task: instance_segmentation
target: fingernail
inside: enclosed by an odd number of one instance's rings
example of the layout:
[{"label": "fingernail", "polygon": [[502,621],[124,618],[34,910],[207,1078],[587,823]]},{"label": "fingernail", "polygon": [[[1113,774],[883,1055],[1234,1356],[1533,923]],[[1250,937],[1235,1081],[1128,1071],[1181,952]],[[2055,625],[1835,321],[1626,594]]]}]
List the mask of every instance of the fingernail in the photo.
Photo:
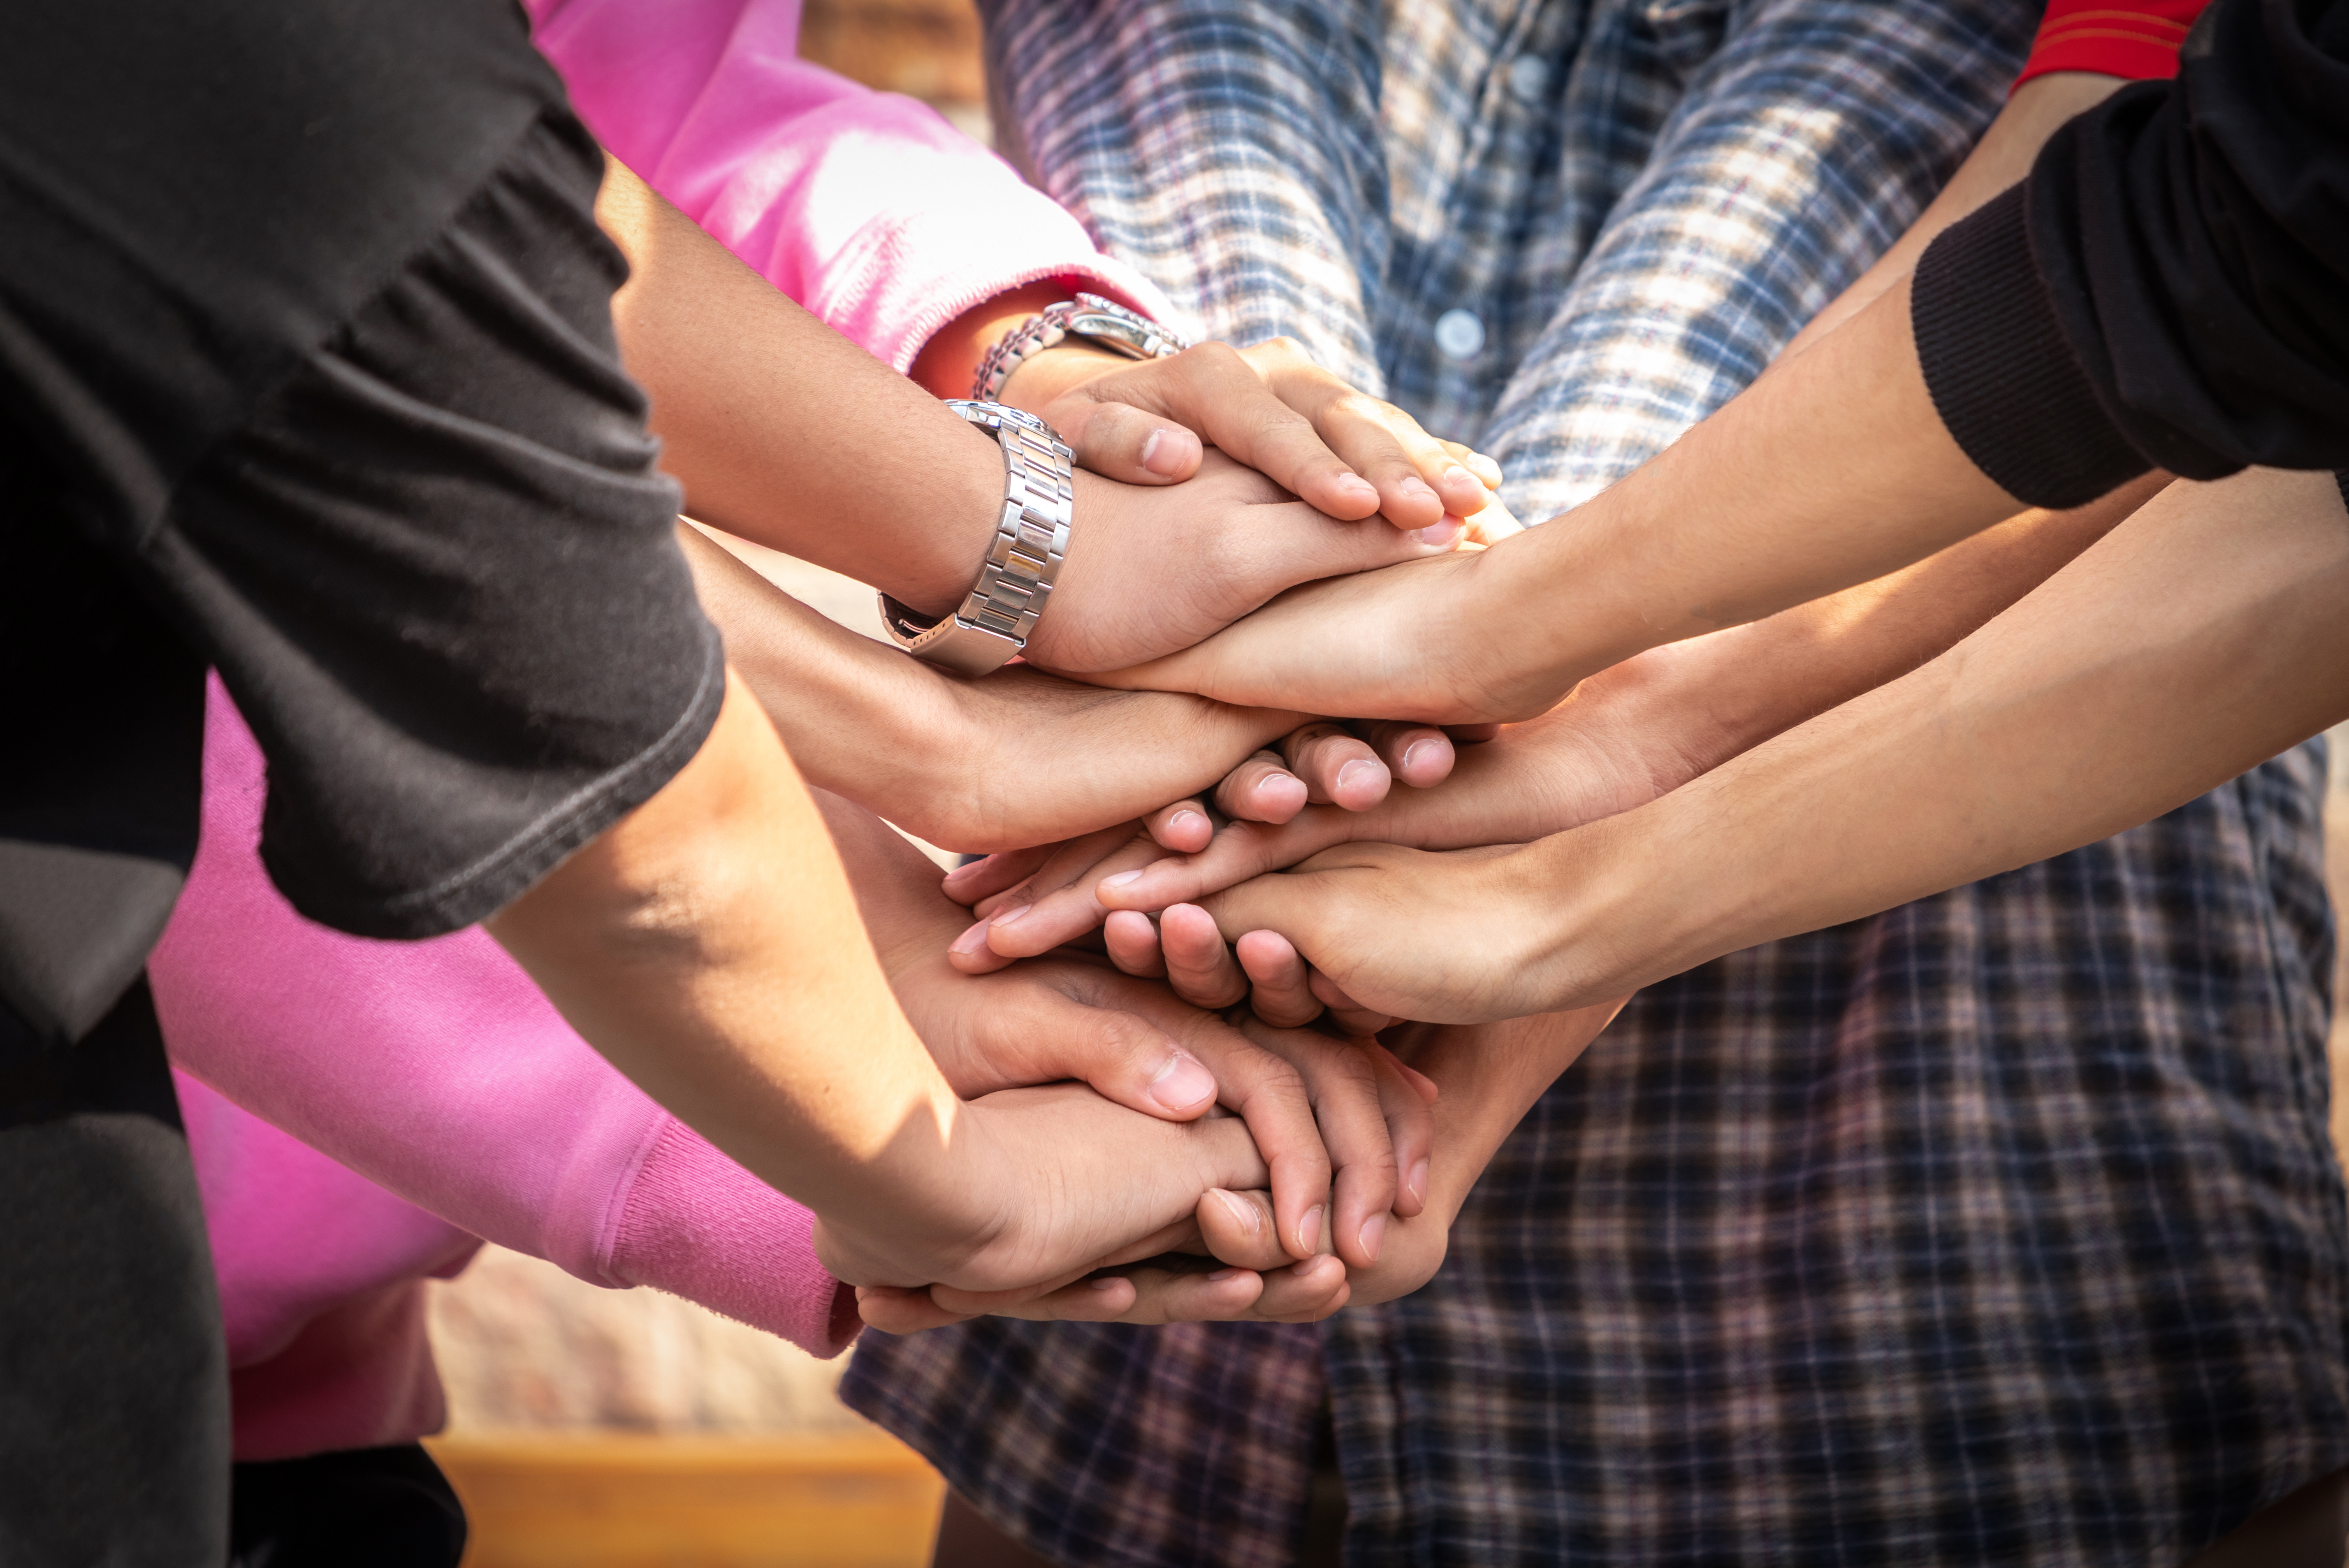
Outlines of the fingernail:
[{"label": "fingernail", "polygon": [[1361,1251],[1373,1263],[1377,1261],[1387,1220],[1385,1214],[1377,1214],[1365,1220],[1359,1232],[1358,1239]]},{"label": "fingernail", "polygon": [[1351,495],[1375,503],[1378,498],[1375,487],[1358,474],[1348,472],[1336,481],[1337,488]]},{"label": "fingernail", "polygon": [[1299,1222],[1299,1242],[1300,1252],[1309,1255],[1319,1252],[1322,1235],[1324,1209],[1319,1205],[1307,1211]]},{"label": "fingernail", "polygon": [[1127,886],[1140,879],[1144,872],[1137,869],[1119,873],[1103,878],[1099,886],[1105,888],[1114,888]]},{"label": "fingernail", "polygon": [[1284,821],[1304,806],[1309,797],[1309,791],[1301,779],[1287,774],[1275,774],[1262,779],[1257,788],[1257,806],[1266,813],[1285,813],[1274,820]]},{"label": "fingernail", "polygon": [[1224,1282],[1238,1278],[1244,1273],[1247,1272],[1235,1267],[1227,1267],[1214,1271],[1206,1277],[1211,1282]]},{"label": "fingernail", "polygon": [[1415,1202],[1423,1202],[1425,1195],[1430,1166],[1427,1158],[1422,1158],[1413,1166],[1405,1180],[1405,1189]]},{"label": "fingernail", "polygon": [[1195,1058],[1178,1051],[1172,1055],[1149,1085],[1148,1096],[1169,1112],[1188,1112],[1213,1096],[1216,1090],[1215,1079],[1206,1068]]},{"label": "fingernail", "polygon": [[1170,832],[1188,821],[1199,821],[1204,824],[1206,819],[1196,812],[1188,810],[1176,813],[1168,822],[1167,826]]},{"label": "fingernail", "polygon": [[948,883],[966,877],[986,864],[986,859],[981,859],[957,866],[947,872],[944,880]]},{"label": "fingernail", "polygon": [[1369,759],[1357,759],[1343,765],[1339,772],[1335,785],[1335,790],[1343,791],[1351,787],[1371,788],[1376,782],[1376,775],[1383,772],[1381,765]]},{"label": "fingernail", "polygon": [[954,953],[966,956],[975,954],[985,948],[991,921],[982,920],[970,928],[953,942],[950,950]]},{"label": "fingernail", "polygon": [[1413,531],[1409,536],[1416,543],[1429,546],[1439,547],[1450,545],[1458,537],[1464,526],[1462,520],[1457,516],[1447,514],[1438,524]]},{"label": "fingernail", "polygon": [[1464,467],[1455,463],[1446,469],[1441,477],[1444,483],[1450,484],[1456,484],[1464,482],[1481,484]]},{"label": "fingernail", "polygon": [[1087,1282],[1089,1288],[1097,1292],[1103,1292],[1111,1290],[1123,1282],[1122,1277],[1112,1276],[1092,1279]]},{"label": "fingernail", "polygon": [[1414,475],[1404,478],[1396,487],[1405,494],[1413,496],[1425,495],[1433,498],[1435,493],[1418,476]]},{"label": "fingernail", "polygon": [[1252,1238],[1259,1233],[1262,1227],[1261,1214],[1256,1206],[1226,1189],[1213,1189],[1213,1194],[1241,1228]]},{"label": "fingernail", "polygon": [[1417,742],[1406,748],[1402,759],[1402,766],[1407,772],[1423,762],[1432,766],[1436,760],[1440,748],[1440,743],[1431,739]]},{"label": "fingernail", "polygon": [[[1153,431],[1145,440],[1141,452],[1141,464],[1146,471],[1163,475],[1170,475],[1178,465],[1179,454],[1170,438],[1172,432],[1163,427]],[[1163,456],[1164,462],[1157,461]]]},{"label": "fingernail", "polygon": [[1000,910],[989,919],[990,928],[1006,927],[1020,920],[1034,906],[1030,904],[1021,904],[1007,909]]}]

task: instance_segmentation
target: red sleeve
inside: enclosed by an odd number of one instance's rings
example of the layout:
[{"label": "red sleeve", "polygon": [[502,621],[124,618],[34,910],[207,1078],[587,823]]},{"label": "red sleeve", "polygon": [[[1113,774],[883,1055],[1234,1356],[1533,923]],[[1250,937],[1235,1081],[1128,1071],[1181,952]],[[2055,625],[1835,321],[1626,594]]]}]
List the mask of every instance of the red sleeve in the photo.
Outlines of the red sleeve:
[{"label": "red sleeve", "polygon": [[2138,79],[2168,78],[2177,74],[2178,48],[2208,0],[2050,0],[2030,55],[2015,83],[2017,87],[2037,76],[2059,71],[2084,71]]}]

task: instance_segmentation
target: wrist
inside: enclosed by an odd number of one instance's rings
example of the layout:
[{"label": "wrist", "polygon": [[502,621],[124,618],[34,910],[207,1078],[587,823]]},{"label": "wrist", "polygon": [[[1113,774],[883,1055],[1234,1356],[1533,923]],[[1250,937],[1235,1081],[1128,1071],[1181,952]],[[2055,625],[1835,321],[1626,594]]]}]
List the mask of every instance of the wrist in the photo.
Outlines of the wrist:
[{"label": "wrist", "polygon": [[1681,889],[1656,890],[1673,877],[1672,864],[1657,855],[1644,820],[1656,814],[1653,805],[1561,833],[1526,846],[1500,867],[1512,884],[1506,894],[1526,916],[1510,923],[1525,934],[1506,959],[1528,979],[1526,1012],[1561,1012],[1595,1006],[1637,989],[1659,949],[1668,944]]},{"label": "wrist", "polygon": [[1132,359],[1080,340],[1069,339],[1030,356],[1014,368],[1003,385],[1001,401],[1041,417],[1044,410],[1089,380],[1136,363]]},{"label": "wrist", "polygon": [[922,544],[889,575],[865,578],[908,607],[926,616],[944,616],[961,603],[976,582],[996,536],[1005,504],[1004,460],[1000,447],[988,433],[941,410],[959,431],[952,444],[940,442],[929,525],[919,536]]},{"label": "wrist", "polygon": [[979,302],[930,335],[908,372],[911,379],[939,399],[968,398],[978,364],[991,347],[1032,316],[1069,296],[1072,286],[1060,280],[1047,279],[1013,287]]},{"label": "wrist", "polygon": [[978,1106],[947,1097],[935,1107],[937,1138],[900,1137],[868,1165],[853,1209],[820,1211],[819,1256],[834,1276],[854,1284],[911,1287],[961,1281],[1009,1230],[1012,1188],[1005,1179],[1009,1165]]}]

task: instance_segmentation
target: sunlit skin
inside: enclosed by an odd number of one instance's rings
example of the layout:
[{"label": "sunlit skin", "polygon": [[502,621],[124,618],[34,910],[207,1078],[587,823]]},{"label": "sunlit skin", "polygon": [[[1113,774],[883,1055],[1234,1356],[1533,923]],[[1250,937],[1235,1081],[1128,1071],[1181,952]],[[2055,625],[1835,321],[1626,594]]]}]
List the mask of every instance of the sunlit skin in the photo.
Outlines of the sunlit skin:
[{"label": "sunlit skin", "polygon": [[[920,613],[943,614],[962,600],[992,542],[1003,499],[1003,460],[993,440],[789,300],[617,164],[609,165],[596,213],[632,269],[612,308],[624,362],[651,397],[650,421],[693,517],[882,588]],[[1339,480],[1351,472],[1321,440],[1315,421],[1392,488],[1427,481],[1399,477],[1406,443],[1437,469],[1435,483],[1481,505],[1487,493],[1455,456],[1399,414],[1365,414],[1308,367],[1287,367],[1268,380],[1229,349],[1208,345],[1162,362],[1101,367],[1093,351],[1021,367],[1050,407],[1098,384],[1158,406],[1208,431],[1217,449],[1195,455],[1180,484],[1154,471],[1140,484],[1079,472],[1067,557],[1027,651],[1031,663],[1073,674],[1115,668],[1186,647],[1294,584],[1447,553],[1469,536],[1459,516],[1438,509],[1411,528],[1372,525],[1381,494],[1368,481],[1341,514],[1315,509],[1300,493],[1341,504]],[[1276,395],[1289,381],[1311,382],[1310,419]],[[1088,465],[1120,466],[1109,446],[1093,441],[1079,455]]]},{"label": "sunlit skin", "polygon": [[[1406,1028],[1387,1036],[1402,1061],[1387,1058],[1394,1072],[1433,1100],[1434,1128],[1432,1157],[1404,1172],[1403,1189],[1424,1199],[1413,1215],[1387,1220],[1375,1267],[1340,1270],[1330,1263],[1301,1279],[1309,1264],[1270,1273],[1253,1310],[1274,1321],[1306,1321],[1343,1304],[1368,1305],[1408,1294],[1426,1282],[1444,1261],[1450,1225],[1491,1158],[1534,1102],[1598,1035],[1621,1005],[1614,1001],[1588,1010],[1469,1028]],[[926,1291],[860,1292],[860,1311],[870,1324],[895,1332],[908,1332],[984,1313],[1042,1319],[1157,1323],[1205,1315],[1216,1290],[1237,1293],[1253,1289],[1251,1274],[1206,1263],[1203,1271],[1143,1265],[1119,1269],[1112,1279],[1081,1281],[1055,1292],[973,1293],[942,1287]],[[1200,1237],[1185,1246],[1210,1245],[1218,1259],[1242,1259],[1264,1250],[1269,1225],[1260,1193],[1243,1193],[1198,1210]]]},{"label": "sunlit skin", "polygon": [[486,924],[584,1036],[650,1094],[754,1173],[806,1201],[821,1217],[819,1248],[843,1278],[876,1282],[1030,1283],[1183,1226],[1207,1189],[1263,1187],[1267,1171],[1245,1124],[1237,1118],[1175,1121],[1132,1112],[1080,1085],[1004,1091],[965,1103],[954,1094],[891,992],[818,811],[748,691],[731,680],[716,726],[697,756],[660,791]]},{"label": "sunlit skin", "polygon": [[1640,470],[1575,511],[1570,526],[1537,528],[1475,551],[1300,587],[1206,641],[1138,668],[1094,677],[1108,684],[1193,691],[1236,702],[1276,701],[1313,712],[1449,723],[1525,720],[1547,711],[1583,679],[1651,648],[1745,623],[1902,568],[2023,510],[1971,463],[1944,429],[1926,390],[1909,329],[1909,268],[1933,234],[2022,176],[2052,129],[2118,87],[2116,78],[2064,72],[2026,83],[1921,220],[1747,389]]},{"label": "sunlit skin", "polygon": [[1618,992],[1768,940],[1839,923],[2091,843],[2185,803],[2349,714],[2349,520],[2333,475],[2256,470],[2211,484],[2177,482],[2012,609],[1921,670],[1836,708],[1640,808],[1526,846],[1441,853],[1366,843],[1330,850],[1202,900],[1226,937],[1275,929],[1361,1006],[1450,1022],[1500,1017]]},{"label": "sunlit skin", "polygon": [[960,910],[939,892],[936,868],[895,834],[867,814],[829,799],[825,813],[891,989],[957,1093],[967,1097],[1019,1085],[1080,1078],[1119,1103],[1162,1117],[1196,1116],[1216,1103],[1245,1119],[1268,1165],[1283,1245],[1293,1261],[1333,1249],[1352,1267],[1375,1262],[1375,1231],[1364,1228],[1377,1215],[1417,1213],[1416,1196],[1398,1189],[1398,1176],[1425,1158],[1430,1132],[1424,1105],[1395,1081],[1370,1076],[1350,1046],[1321,1033],[1265,1029],[1245,1037],[1213,1014],[1185,1004],[1164,987],[1121,974],[1096,957],[1070,953],[977,979],[957,973],[945,961],[942,940],[959,925]]},{"label": "sunlit skin", "polygon": [[[983,917],[955,942],[957,966],[977,973],[1080,938],[1120,911],[1153,915],[1342,843],[1364,840],[1449,849],[1495,842],[1521,843],[1642,805],[1733,755],[1844,700],[1917,668],[2013,603],[2117,524],[2163,483],[2154,477],[2075,513],[2027,513],[1899,574],[1732,630],[1658,649],[1600,673],[1544,715],[1464,750],[1440,789],[1392,789],[1358,811],[1305,805],[1283,821],[1230,820],[1200,849],[1209,808],[1197,797],[1164,806],[1139,824],[965,867],[948,877],[946,890]],[[1157,974],[1154,936],[1129,923],[1109,936],[1110,956],[1136,973]],[[1292,998],[1308,983],[1290,965],[1260,951],[1257,956]],[[1191,829],[1178,838],[1153,826],[1188,816]],[[1003,909],[1019,912],[1008,927],[993,923]],[[1187,983],[1179,968],[1168,976],[1179,991]],[[1235,777],[1264,765],[1253,758]]]}]

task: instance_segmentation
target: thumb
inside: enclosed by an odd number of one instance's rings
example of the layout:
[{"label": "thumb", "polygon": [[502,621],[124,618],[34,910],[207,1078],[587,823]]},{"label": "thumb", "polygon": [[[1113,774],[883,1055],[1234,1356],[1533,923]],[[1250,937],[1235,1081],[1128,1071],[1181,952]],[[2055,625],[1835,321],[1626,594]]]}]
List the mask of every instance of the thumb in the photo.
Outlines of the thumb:
[{"label": "thumb", "polygon": [[1019,1085],[1081,1080],[1108,1100],[1164,1120],[1188,1121],[1205,1114],[1217,1100],[1217,1082],[1209,1067],[1168,1033],[1134,1013],[1052,994],[1004,1023],[1015,1036],[983,1053],[987,1062],[1011,1069],[988,1074],[987,1084],[953,1083],[957,1093],[966,1096]]},{"label": "thumb", "polygon": [[1079,394],[1063,397],[1047,407],[1041,414],[1072,450],[1076,464],[1102,476],[1133,484],[1160,486],[1188,479],[1200,468],[1204,448],[1196,433],[1166,417],[1124,403],[1097,400]]}]

